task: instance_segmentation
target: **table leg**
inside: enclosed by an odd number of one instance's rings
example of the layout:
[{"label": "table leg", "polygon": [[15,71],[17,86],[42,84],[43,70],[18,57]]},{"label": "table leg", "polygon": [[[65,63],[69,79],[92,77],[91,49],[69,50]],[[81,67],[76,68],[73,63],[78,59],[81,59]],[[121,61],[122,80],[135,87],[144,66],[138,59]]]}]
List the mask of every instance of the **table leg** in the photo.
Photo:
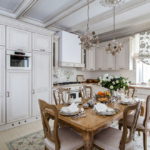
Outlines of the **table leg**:
[{"label": "table leg", "polygon": [[93,148],[93,133],[89,132],[87,132],[83,134],[84,146],[84,150],[92,150]]}]

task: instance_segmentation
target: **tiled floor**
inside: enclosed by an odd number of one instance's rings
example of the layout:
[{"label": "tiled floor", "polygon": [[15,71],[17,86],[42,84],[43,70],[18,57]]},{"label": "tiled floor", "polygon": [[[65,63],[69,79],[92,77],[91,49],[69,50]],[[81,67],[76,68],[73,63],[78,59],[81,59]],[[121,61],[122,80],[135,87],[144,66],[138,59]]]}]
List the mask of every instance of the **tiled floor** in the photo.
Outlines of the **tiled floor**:
[{"label": "tiled floor", "polygon": [[8,150],[6,143],[15,139],[17,139],[24,136],[29,134],[32,133],[36,132],[40,130],[42,130],[42,126],[41,121],[38,121],[28,124],[18,127],[4,131],[0,131],[0,150]]}]

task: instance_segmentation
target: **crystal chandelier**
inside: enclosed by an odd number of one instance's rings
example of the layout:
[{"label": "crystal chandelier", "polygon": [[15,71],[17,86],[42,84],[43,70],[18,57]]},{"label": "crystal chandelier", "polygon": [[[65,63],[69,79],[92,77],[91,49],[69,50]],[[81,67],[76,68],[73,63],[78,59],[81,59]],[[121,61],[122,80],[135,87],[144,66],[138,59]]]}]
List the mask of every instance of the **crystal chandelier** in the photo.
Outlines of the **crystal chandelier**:
[{"label": "crystal chandelier", "polygon": [[[111,53],[112,55],[116,55],[116,53],[120,52],[122,50],[123,46],[121,43],[114,38],[114,40],[113,40],[107,45],[106,50],[107,51]],[[114,33],[114,35],[116,30],[115,23],[115,5],[113,11],[114,11],[113,16],[113,21]]]},{"label": "crystal chandelier", "polygon": [[90,33],[89,28],[89,0],[87,0],[88,5],[86,6],[88,6],[87,9],[87,26],[86,33],[79,36],[81,43],[81,47],[82,49],[87,50],[91,48],[92,47],[96,47],[96,45],[100,43],[100,41],[98,35],[95,35],[97,34],[93,31],[94,32]]},{"label": "crystal chandelier", "polygon": [[123,1],[124,0],[100,0],[101,5],[108,7],[113,7],[117,5]]}]

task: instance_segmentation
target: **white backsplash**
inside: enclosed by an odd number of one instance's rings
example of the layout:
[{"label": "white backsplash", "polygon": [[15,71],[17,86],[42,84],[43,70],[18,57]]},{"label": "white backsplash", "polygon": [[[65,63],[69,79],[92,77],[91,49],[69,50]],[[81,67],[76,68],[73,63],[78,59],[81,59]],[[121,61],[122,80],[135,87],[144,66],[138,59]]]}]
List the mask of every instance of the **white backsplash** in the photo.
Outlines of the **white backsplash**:
[{"label": "white backsplash", "polygon": [[136,71],[135,66],[134,64],[134,69],[131,71],[127,70],[115,71],[95,71],[91,72],[89,71],[84,71],[74,68],[58,68],[53,70],[53,83],[62,82],[76,81],[76,75],[84,75],[85,79],[89,78],[89,79],[93,78],[91,79],[96,79],[100,76],[107,73],[112,75],[116,75],[125,77],[129,79],[132,83],[136,83]]}]

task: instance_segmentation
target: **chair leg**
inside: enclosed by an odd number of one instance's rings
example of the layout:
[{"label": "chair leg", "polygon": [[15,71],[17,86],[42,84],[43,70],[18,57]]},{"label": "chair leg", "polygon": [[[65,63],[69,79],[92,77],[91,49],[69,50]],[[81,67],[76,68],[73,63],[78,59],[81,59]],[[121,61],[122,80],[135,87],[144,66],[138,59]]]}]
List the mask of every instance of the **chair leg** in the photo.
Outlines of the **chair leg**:
[{"label": "chair leg", "polygon": [[122,126],[123,125],[119,124],[119,130],[121,130]]},{"label": "chair leg", "polygon": [[140,136],[141,135],[139,130],[138,132],[138,136]]},{"label": "chair leg", "polygon": [[144,150],[147,150],[147,132],[143,132],[143,144]]}]

